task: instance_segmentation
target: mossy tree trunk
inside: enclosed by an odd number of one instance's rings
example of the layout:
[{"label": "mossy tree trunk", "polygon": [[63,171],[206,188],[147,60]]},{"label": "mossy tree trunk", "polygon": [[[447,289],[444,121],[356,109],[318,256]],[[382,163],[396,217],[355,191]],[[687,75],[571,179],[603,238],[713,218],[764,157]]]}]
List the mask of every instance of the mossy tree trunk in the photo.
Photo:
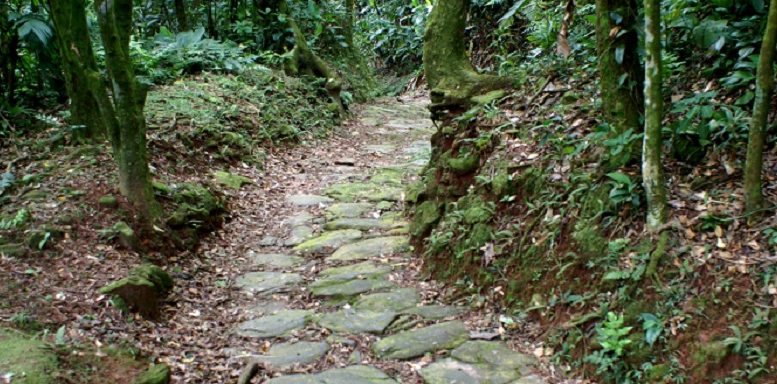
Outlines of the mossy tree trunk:
[{"label": "mossy tree trunk", "polygon": [[107,131],[104,119],[101,114],[98,100],[107,98],[107,93],[100,79],[99,70],[93,53],[91,39],[88,31],[86,15],[86,2],[82,0],[49,0],[51,16],[56,32],[56,37],[70,102],[71,123],[85,127],[81,136],[88,139],[104,138]]},{"label": "mossy tree trunk", "polygon": [[345,0],[345,5],[346,11],[344,27],[343,26],[345,40],[348,45],[349,50],[353,50],[354,44],[354,24],[355,14],[354,16],[355,8],[355,0]]},{"label": "mossy tree trunk", "polygon": [[510,83],[505,79],[495,76],[480,74],[473,67],[467,55],[465,41],[465,30],[469,4],[469,0],[438,0],[430,14],[425,33],[423,49],[423,60],[426,79],[432,92],[432,103],[437,104],[468,104],[472,97],[494,90],[507,87]]},{"label": "mossy tree trunk", "polygon": [[746,211],[752,213],[762,208],[763,204],[762,183],[763,155],[768,119],[769,108],[772,94],[774,89],[774,79],[773,68],[775,52],[775,45],[777,41],[777,0],[771,0],[769,8],[767,26],[763,37],[757,74],[756,95],[753,114],[750,126],[748,141],[744,180],[744,187]]},{"label": "mossy tree trunk", "polygon": [[648,205],[647,224],[648,228],[652,230],[658,229],[667,219],[667,196],[664,173],[661,162],[662,142],[661,132],[662,128],[663,107],[661,63],[661,23],[660,0],[644,0],[645,10],[645,72],[646,76],[644,85],[645,101],[645,120],[643,148],[642,177]]},{"label": "mossy tree trunk", "polygon": [[[596,25],[598,63],[602,100],[602,109],[604,120],[612,125],[615,134],[620,134],[630,129],[636,132],[640,131],[640,119],[644,102],[641,85],[644,80],[644,74],[639,62],[638,46],[637,19],[638,9],[636,0],[596,0],[597,27]],[[638,145],[625,152],[623,157],[614,160],[619,166],[637,156]]]},{"label": "mossy tree trunk", "polygon": [[148,164],[148,156],[146,138],[146,126],[143,111],[147,90],[135,79],[129,53],[129,45],[132,28],[132,0],[98,0],[94,3],[106,56],[106,65],[112,84],[112,94],[115,117],[109,127],[109,136],[119,168],[119,187],[121,192],[132,203],[141,219],[147,224],[151,224],[160,215],[160,208],[154,198]]},{"label": "mossy tree trunk", "polygon": [[317,77],[325,80],[325,88],[333,102],[336,104],[340,116],[345,116],[345,109],[340,94],[342,87],[342,80],[337,72],[325,61],[311,50],[303,33],[290,11],[286,0],[281,0],[278,5],[280,13],[284,15],[289,27],[294,35],[295,47],[288,54],[285,69],[288,74],[292,75],[303,74]]},{"label": "mossy tree trunk", "polygon": [[174,0],[174,6],[176,17],[178,29],[179,32],[185,31],[189,30],[187,13],[186,11],[185,0]]}]

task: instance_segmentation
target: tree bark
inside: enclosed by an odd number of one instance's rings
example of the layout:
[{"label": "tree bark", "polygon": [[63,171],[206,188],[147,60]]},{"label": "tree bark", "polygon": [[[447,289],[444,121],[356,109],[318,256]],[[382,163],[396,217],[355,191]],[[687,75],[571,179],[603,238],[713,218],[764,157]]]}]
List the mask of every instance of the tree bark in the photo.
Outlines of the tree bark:
[{"label": "tree bark", "polygon": [[132,203],[143,222],[149,226],[159,217],[161,210],[154,198],[148,164],[148,156],[146,140],[146,127],[143,112],[146,94],[146,89],[135,79],[129,53],[129,45],[132,26],[132,0],[97,0],[94,4],[105,51],[105,58],[107,70],[112,83],[112,94],[116,120],[109,128],[113,151],[119,167],[119,187],[121,192]]},{"label": "tree bark", "polygon": [[342,87],[342,81],[338,73],[325,61],[311,50],[302,31],[289,11],[286,0],[279,1],[279,9],[280,13],[285,15],[289,27],[292,31],[295,42],[295,47],[287,55],[287,59],[285,65],[285,69],[288,74],[293,75],[301,73],[325,79],[325,88],[333,102],[337,104],[337,108],[341,117],[345,117],[345,109],[340,94]]},{"label": "tree bark", "polygon": [[645,72],[646,76],[644,85],[645,103],[645,120],[642,169],[643,183],[647,199],[648,212],[647,217],[647,225],[649,229],[654,230],[658,229],[667,221],[667,202],[665,180],[661,161],[662,143],[661,130],[663,111],[661,62],[661,49],[660,0],[644,0],[645,12],[645,49],[646,53],[645,66]]},{"label": "tree bark", "polygon": [[354,38],[353,40],[354,32],[354,24],[355,0],[345,0],[345,5],[346,11],[344,28],[344,36],[349,49],[353,51],[354,43]]},{"label": "tree bark", "polygon": [[107,131],[104,119],[100,112],[98,100],[107,98],[107,93],[100,79],[99,70],[93,53],[91,40],[88,31],[86,15],[86,4],[84,0],[49,0],[52,21],[57,34],[56,38],[70,102],[71,123],[84,126],[83,137],[87,139],[96,139],[105,137]]},{"label": "tree bark", "polygon": [[424,37],[423,56],[424,68],[427,81],[432,92],[432,104],[468,104],[473,96],[509,86],[509,82],[505,79],[495,76],[479,74],[474,68],[467,57],[465,42],[465,29],[469,4],[468,0],[438,0],[429,17]]},{"label": "tree bark", "polygon": [[771,0],[769,8],[767,26],[765,30],[760,53],[759,64],[757,72],[756,95],[749,133],[744,179],[744,189],[746,212],[751,213],[756,212],[763,207],[762,181],[763,155],[768,119],[769,108],[772,94],[774,89],[774,80],[773,67],[775,52],[775,45],[777,41],[777,0]]},{"label": "tree bark", "polygon": [[185,1],[183,0],[174,0],[174,5],[178,27],[178,32],[188,31],[189,30],[187,14],[186,10]]},{"label": "tree bark", "polygon": [[640,65],[638,50],[637,17],[638,10],[636,0],[596,0],[597,29],[596,27],[598,62],[602,99],[602,111],[605,120],[613,125],[617,134],[622,133],[629,129],[639,132],[639,122],[644,102],[641,88],[638,84],[643,84],[644,74]]}]

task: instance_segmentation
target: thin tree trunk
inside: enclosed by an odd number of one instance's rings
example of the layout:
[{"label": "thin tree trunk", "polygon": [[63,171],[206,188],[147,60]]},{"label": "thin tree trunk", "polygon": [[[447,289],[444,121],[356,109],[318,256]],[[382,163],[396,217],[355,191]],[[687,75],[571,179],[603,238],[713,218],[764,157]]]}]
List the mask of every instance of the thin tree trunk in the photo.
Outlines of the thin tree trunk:
[{"label": "thin tree trunk", "polygon": [[346,10],[344,30],[344,34],[347,45],[348,43],[348,48],[352,50],[354,46],[354,38],[353,40],[354,32],[354,22],[355,14],[354,16],[355,8],[355,0],[345,0],[345,6]]},{"label": "thin tree trunk", "polygon": [[763,153],[767,127],[770,102],[774,87],[774,80],[773,67],[775,52],[775,46],[777,38],[777,0],[771,0],[769,8],[768,20],[762,43],[757,74],[756,95],[753,114],[750,126],[748,141],[744,180],[745,204],[747,212],[754,212],[762,208],[763,204],[762,183]]},{"label": "thin tree trunk", "polygon": [[209,36],[214,39],[218,39],[218,32],[216,31],[212,8],[212,2],[211,0],[207,0],[206,4],[207,8],[207,21]]},{"label": "thin tree trunk", "polygon": [[[641,85],[644,81],[644,72],[640,64],[638,50],[637,17],[638,9],[636,0],[596,0],[597,28],[596,26],[598,62],[602,100],[602,109],[604,120],[612,125],[616,135],[631,129],[637,133],[640,129],[640,117],[644,103]],[[638,145],[624,151],[624,156],[613,160],[615,167],[624,164],[638,155]]]},{"label": "thin tree trunk", "polygon": [[178,27],[178,31],[180,32],[189,30],[186,8],[184,0],[175,0],[174,5]]},{"label": "thin tree trunk", "polygon": [[92,46],[88,31],[86,15],[86,4],[84,0],[49,0],[51,16],[56,32],[56,37],[61,59],[61,64],[66,82],[66,86],[70,100],[71,119],[73,124],[85,126],[83,137],[90,139],[104,137],[106,133],[106,126],[98,102],[101,98],[107,98],[107,93],[99,77],[99,70],[92,50]]},{"label": "thin tree trunk", "polygon": [[146,90],[136,79],[133,72],[129,52],[129,45],[132,26],[132,0],[96,0],[95,7],[106,56],[105,60],[108,73],[113,85],[113,100],[117,123],[115,127],[110,127],[114,154],[119,167],[119,187],[121,192],[132,203],[141,219],[149,226],[157,219],[161,212],[153,194],[149,169],[146,136],[146,127],[143,112],[146,94]]},{"label": "thin tree trunk", "polygon": [[660,0],[645,0],[645,49],[646,53],[645,66],[645,72],[646,76],[644,85],[645,103],[645,125],[644,132],[642,173],[648,208],[647,221],[648,228],[652,230],[658,229],[667,219],[666,189],[664,174],[661,162],[662,143],[661,130],[663,111],[661,62],[661,47]]}]

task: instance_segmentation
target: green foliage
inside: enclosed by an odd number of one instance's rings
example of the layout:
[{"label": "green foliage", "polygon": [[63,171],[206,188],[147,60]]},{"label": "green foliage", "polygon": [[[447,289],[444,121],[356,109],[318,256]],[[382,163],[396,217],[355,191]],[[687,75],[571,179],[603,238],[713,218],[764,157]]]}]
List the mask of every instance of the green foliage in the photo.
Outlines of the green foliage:
[{"label": "green foliage", "polygon": [[642,196],[641,185],[630,176],[620,172],[613,172],[606,175],[611,180],[612,188],[609,195],[614,208],[621,206],[626,203],[630,204],[634,207],[639,207]]},{"label": "green foliage", "polygon": [[633,328],[624,325],[624,316],[616,314],[608,311],[606,320],[596,329],[597,341],[602,348],[585,357],[584,361],[595,365],[597,374],[601,374],[609,381],[621,383],[633,383],[633,373],[628,372],[628,369],[623,359],[622,359],[626,352],[626,348],[633,342],[627,337]]},{"label": "green foliage", "polygon": [[0,229],[4,230],[15,229],[21,228],[23,226],[31,220],[31,216],[30,212],[26,208],[22,208],[11,218],[0,218]]},{"label": "green foliage", "polygon": [[421,62],[422,45],[425,26],[430,10],[431,3],[414,0],[410,2],[404,1],[393,0],[382,2],[379,7],[373,3],[361,10],[362,16],[356,26],[369,45],[373,47],[374,58],[378,67],[386,67],[405,73],[415,70]]}]

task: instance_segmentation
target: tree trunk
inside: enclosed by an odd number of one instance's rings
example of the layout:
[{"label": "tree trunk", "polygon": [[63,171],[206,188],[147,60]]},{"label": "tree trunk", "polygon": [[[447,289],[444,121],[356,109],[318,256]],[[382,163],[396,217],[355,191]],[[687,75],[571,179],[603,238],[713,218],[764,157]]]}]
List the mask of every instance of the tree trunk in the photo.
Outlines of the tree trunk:
[{"label": "tree trunk", "polygon": [[116,124],[109,128],[114,153],[119,169],[119,187],[121,192],[132,203],[141,219],[149,226],[160,214],[160,208],[154,198],[148,164],[148,156],[146,140],[146,127],[143,112],[146,94],[146,90],[136,79],[133,72],[129,52],[129,45],[132,26],[132,0],[98,0],[94,3],[105,51],[105,58],[107,70],[112,83],[114,109],[116,114]]},{"label": "tree trunk", "polygon": [[178,32],[186,31],[189,30],[185,5],[185,0],[175,0],[174,5],[178,27]]},{"label": "tree trunk", "polygon": [[[637,15],[638,9],[636,0],[596,0],[597,28],[596,26],[598,62],[602,100],[602,109],[604,120],[613,126],[616,136],[630,129],[637,133],[640,129],[640,117],[644,103],[641,85],[644,81],[644,74],[640,64],[638,50]],[[623,156],[613,160],[615,167],[624,164],[638,155],[638,145],[625,151]]]},{"label": "tree trunk", "polygon": [[302,31],[289,11],[286,0],[279,1],[279,9],[280,13],[285,15],[286,20],[293,33],[295,42],[295,46],[292,51],[287,54],[287,59],[285,65],[285,69],[288,74],[293,75],[301,73],[318,77],[326,80],[325,87],[332,101],[337,104],[337,108],[341,117],[345,117],[345,109],[340,94],[342,87],[342,81],[338,73],[325,61],[311,50]]},{"label": "tree trunk", "polygon": [[345,5],[346,11],[344,28],[344,36],[349,49],[353,51],[354,43],[354,38],[353,40],[354,32],[354,17],[355,0],[345,0]]},{"label": "tree trunk", "polygon": [[207,24],[208,28],[209,36],[214,39],[218,39],[218,32],[216,31],[215,22],[213,15],[212,6],[212,0],[207,0],[206,4],[207,8]]},{"label": "tree trunk", "polygon": [[748,213],[755,212],[763,207],[762,182],[763,154],[770,102],[774,87],[774,80],[773,67],[775,52],[775,46],[777,38],[777,0],[771,0],[769,8],[767,26],[763,37],[757,74],[756,95],[749,133],[747,151],[744,180],[745,206]]},{"label": "tree trunk", "polygon": [[465,42],[465,29],[469,4],[468,0],[438,0],[429,17],[424,38],[423,56],[425,75],[432,93],[432,103],[437,104],[468,104],[473,96],[506,87],[510,84],[507,80],[496,76],[479,74],[473,67],[467,56]]},{"label": "tree trunk", "polygon": [[15,95],[17,78],[16,75],[16,70],[19,60],[18,45],[19,47],[19,37],[15,30],[11,30],[5,37],[5,41],[3,41],[3,73],[3,84],[5,92],[5,100],[10,105],[15,105]]},{"label": "tree trunk", "polygon": [[70,100],[71,123],[84,126],[83,137],[90,139],[105,137],[106,131],[105,121],[101,115],[98,101],[102,98],[107,98],[107,93],[100,79],[99,70],[92,50],[92,46],[88,31],[86,15],[86,4],[84,0],[49,0],[51,16],[56,32],[56,37],[61,59],[61,64],[66,82],[66,86]]},{"label": "tree trunk", "polygon": [[647,221],[648,228],[652,230],[658,229],[667,219],[667,202],[665,180],[661,161],[662,143],[661,130],[663,110],[661,62],[661,49],[660,0],[645,0],[645,49],[646,53],[645,66],[645,72],[646,76],[644,85],[645,103],[645,125],[644,132],[642,173],[648,208]]}]

